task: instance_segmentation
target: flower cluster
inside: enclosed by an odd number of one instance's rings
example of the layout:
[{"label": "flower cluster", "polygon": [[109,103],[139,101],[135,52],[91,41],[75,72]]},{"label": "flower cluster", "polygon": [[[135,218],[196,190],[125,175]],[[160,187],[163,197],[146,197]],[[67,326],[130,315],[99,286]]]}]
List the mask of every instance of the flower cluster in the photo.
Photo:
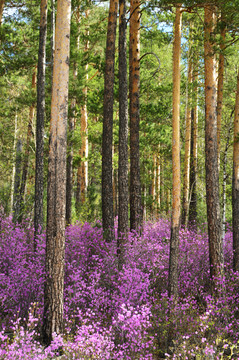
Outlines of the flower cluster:
[{"label": "flower cluster", "polygon": [[[218,359],[231,349],[236,353],[239,334],[239,274],[232,271],[232,234],[229,227],[224,243],[225,278],[218,281],[217,297],[211,294],[207,235],[202,231],[180,229],[179,281],[179,298],[176,304],[167,294],[170,230],[170,221],[162,219],[154,223],[145,223],[141,237],[135,233],[129,233],[125,249],[125,260],[122,269],[118,271],[117,256],[117,242],[107,243],[103,238],[100,222],[70,225],[66,231],[65,291],[64,295],[65,319],[65,332],[61,335],[56,335],[50,347],[44,349],[40,343],[40,335],[43,304],[45,233],[37,238],[37,251],[34,252],[33,227],[27,222],[20,225],[13,224],[11,218],[1,217],[0,222],[0,314],[2,331],[0,333],[0,359],[26,359],[43,360],[56,358],[57,354],[63,359],[123,359],[127,360],[142,359],[152,359],[165,356],[174,359],[213,358]],[[169,336],[172,341],[168,344]]]}]

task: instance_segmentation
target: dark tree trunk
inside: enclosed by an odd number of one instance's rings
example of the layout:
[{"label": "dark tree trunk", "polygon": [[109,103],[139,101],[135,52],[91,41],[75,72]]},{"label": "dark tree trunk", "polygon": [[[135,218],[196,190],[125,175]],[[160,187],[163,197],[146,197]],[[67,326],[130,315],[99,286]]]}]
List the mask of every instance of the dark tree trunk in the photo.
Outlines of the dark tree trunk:
[{"label": "dark tree trunk", "polygon": [[114,218],[113,213],[113,192],[112,169],[112,151],[113,129],[113,114],[114,92],[114,76],[115,54],[116,27],[117,25],[118,0],[110,0],[110,4],[108,20],[107,40],[106,49],[106,63],[105,68],[104,91],[104,103],[103,126],[102,153],[102,215],[104,236],[107,241],[111,241],[113,237]]},{"label": "dark tree trunk", "polygon": [[[35,177],[35,198],[34,219],[35,239],[37,234],[42,232],[43,226],[43,202],[44,180],[44,127],[45,105],[45,74],[46,52],[47,21],[47,0],[41,0],[40,27],[39,39],[38,62],[37,85],[37,107],[36,130],[36,154]],[[34,242],[34,248],[36,252],[36,242]]]},{"label": "dark tree trunk", "polygon": [[56,32],[56,50],[54,60],[52,98],[49,149],[48,178],[47,201],[47,217],[46,240],[46,278],[44,292],[44,302],[43,325],[42,331],[44,344],[49,345],[52,340],[53,333],[60,334],[63,330],[63,301],[64,279],[65,239],[66,188],[66,164],[67,130],[68,94],[69,68],[70,29],[71,11],[71,2],[68,0],[58,0],[57,7]]},{"label": "dark tree trunk", "polygon": [[207,6],[205,9],[205,38],[204,45],[205,67],[205,149],[206,155],[205,159],[206,173],[206,190],[207,212],[208,226],[209,246],[210,272],[213,288],[215,288],[214,278],[222,276],[223,268],[223,257],[221,237],[221,220],[220,213],[219,190],[218,158],[217,153],[217,115],[216,108],[217,104],[216,83],[216,76],[214,48],[213,49],[214,43],[211,34],[213,34],[215,21],[214,8],[213,6]]},{"label": "dark tree trunk", "polygon": [[143,219],[143,212],[141,198],[140,164],[139,139],[140,113],[139,97],[140,89],[140,0],[131,0],[130,7],[130,34],[129,57],[129,79],[130,117],[130,229],[133,230],[140,231]]},{"label": "dark tree trunk", "polygon": [[233,174],[232,195],[232,202],[233,224],[233,268],[235,271],[239,271],[239,72],[238,70],[237,85],[236,102],[235,106],[234,127],[234,135],[233,158]]},{"label": "dark tree trunk", "polygon": [[15,224],[18,220],[19,215],[20,211],[20,192],[21,176],[22,156],[22,143],[21,139],[18,139],[16,147],[16,151],[15,170],[14,186],[13,201],[13,221]]},{"label": "dark tree trunk", "polygon": [[182,15],[180,5],[176,9],[176,13],[174,25],[173,61],[173,109],[172,126],[173,130],[172,147],[173,187],[172,192],[172,211],[171,230],[170,245],[169,268],[169,277],[168,294],[176,299],[178,294],[178,265],[179,243],[180,216],[181,208],[181,202],[180,195],[181,191],[180,174],[180,69],[181,47],[181,35]]},{"label": "dark tree trunk", "polygon": [[118,199],[119,203],[118,218],[118,245],[119,267],[122,266],[124,255],[123,247],[126,240],[128,228],[128,204],[129,200],[128,189],[128,92],[127,69],[126,35],[127,24],[126,19],[126,4],[125,0],[120,0],[119,3],[119,151],[118,174],[118,185],[119,195]]}]

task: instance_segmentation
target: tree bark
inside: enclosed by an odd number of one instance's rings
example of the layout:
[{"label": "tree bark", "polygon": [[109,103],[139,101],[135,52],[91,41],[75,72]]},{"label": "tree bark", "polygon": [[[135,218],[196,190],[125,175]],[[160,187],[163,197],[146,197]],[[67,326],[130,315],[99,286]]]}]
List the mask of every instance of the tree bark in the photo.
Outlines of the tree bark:
[{"label": "tree bark", "polygon": [[235,105],[234,128],[234,133],[233,156],[233,174],[232,195],[232,205],[233,227],[233,267],[234,271],[239,271],[239,71],[238,69],[237,84],[236,101]]},{"label": "tree bark", "polygon": [[178,294],[178,267],[179,245],[180,214],[181,207],[180,198],[181,189],[180,178],[180,68],[181,46],[181,36],[182,16],[180,6],[179,4],[176,8],[176,15],[174,25],[173,59],[173,109],[172,126],[173,130],[172,147],[173,187],[172,194],[172,211],[171,230],[170,247],[169,270],[169,278],[168,293],[171,298],[172,295],[175,299]]},{"label": "tree bark", "polygon": [[112,167],[112,152],[113,130],[113,114],[114,92],[114,76],[115,54],[116,29],[117,23],[118,0],[110,0],[110,4],[108,20],[107,40],[106,49],[106,55],[105,76],[104,81],[103,126],[102,151],[102,215],[104,236],[108,242],[113,239],[114,218],[113,215],[113,196]]},{"label": "tree bark", "polygon": [[51,342],[53,333],[60,334],[63,330],[63,299],[64,277],[65,241],[66,181],[66,164],[67,130],[68,94],[69,64],[70,31],[71,9],[71,2],[68,0],[58,0],[57,7],[56,30],[56,45],[54,61],[52,98],[49,149],[48,178],[47,201],[47,218],[46,241],[46,276],[44,292],[43,335],[43,341],[47,346]]},{"label": "tree bark", "polygon": [[119,204],[118,217],[118,254],[120,266],[122,266],[123,260],[123,247],[126,240],[128,228],[128,204],[129,200],[128,187],[128,92],[127,69],[126,33],[127,26],[126,17],[126,0],[120,0],[119,3],[119,149],[118,172],[118,200]]},{"label": "tree bark", "polygon": [[4,8],[5,0],[0,0],[0,27],[2,23],[2,17]]},{"label": "tree bark", "polygon": [[[34,220],[34,237],[35,239],[37,234],[42,232],[43,226],[43,202],[44,180],[44,128],[45,106],[45,77],[46,55],[46,47],[47,25],[47,0],[41,0],[40,19],[39,45],[38,56],[38,61],[37,84],[37,107],[36,130],[36,152],[35,175],[35,197]],[[36,252],[36,243],[34,240],[34,248]]]},{"label": "tree bark", "polygon": [[210,272],[213,288],[215,288],[215,277],[222,277],[223,267],[223,258],[221,236],[221,222],[220,213],[219,190],[219,183],[217,145],[217,119],[216,108],[217,104],[216,93],[216,67],[214,51],[213,47],[214,43],[213,34],[215,21],[214,8],[213,6],[205,6],[204,29],[204,37],[205,89],[205,150],[206,154],[205,158],[206,174],[206,190],[207,212],[208,226],[209,248]]},{"label": "tree bark", "polygon": [[141,199],[140,164],[139,139],[140,113],[139,97],[140,91],[140,0],[131,0],[130,5],[130,32],[129,65],[129,79],[130,117],[130,229],[133,230],[140,231],[141,227],[142,227],[143,215]]}]

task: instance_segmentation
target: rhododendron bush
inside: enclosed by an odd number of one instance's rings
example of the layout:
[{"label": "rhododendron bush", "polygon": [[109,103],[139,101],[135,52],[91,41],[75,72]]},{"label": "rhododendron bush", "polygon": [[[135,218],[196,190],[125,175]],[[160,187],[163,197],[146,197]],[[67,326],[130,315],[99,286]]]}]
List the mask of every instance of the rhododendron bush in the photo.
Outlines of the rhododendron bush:
[{"label": "rhododendron bush", "polygon": [[66,231],[65,300],[65,329],[63,335],[56,335],[50,347],[45,349],[41,344],[41,326],[43,307],[45,234],[40,235],[37,240],[37,253],[33,252],[33,228],[30,222],[25,221],[22,225],[14,225],[10,218],[0,218],[0,307],[1,321],[0,344],[0,359],[55,359],[58,355],[62,359],[156,359],[160,358],[185,359],[213,359],[239,358],[238,352],[239,326],[239,275],[232,271],[232,234],[229,228],[224,241],[225,267],[225,279],[219,281],[215,297],[211,292],[209,279],[208,240],[204,232],[196,232],[182,229],[180,233],[179,298],[177,303],[167,297],[167,286],[169,254],[170,222],[165,219],[145,224],[141,237],[134,233],[129,234],[125,252],[125,263],[122,270],[118,272],[116,242],[108,243],[103,240],[101,222],[70,225]]}]

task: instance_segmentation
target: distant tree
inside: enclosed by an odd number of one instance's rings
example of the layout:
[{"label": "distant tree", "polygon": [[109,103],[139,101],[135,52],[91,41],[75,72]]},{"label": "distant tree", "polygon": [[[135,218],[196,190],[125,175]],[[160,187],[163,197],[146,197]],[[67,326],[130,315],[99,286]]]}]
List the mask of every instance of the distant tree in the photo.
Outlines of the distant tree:
[{"label": "distant tree", "polygon": [[193,65],[193,69],[192,74],[193,72],[192,82],[193,86],[192,91],[192,96],[191,119],[191,136],[190,169],[190,193],[189,216],[189,221],[190,225],[197,226],[197,174],[198,150],[198,58],[194,52]]},{"label": "distant tree", "polygon": [[235,271],[239,271],[239,71],[238,69],[237,84],[236,101],[235,105],[234,126],[234,135],[233,158],[233,174],[232,195],[232,204],[233,226],[233,267]]},{"label": "distant tree", "polygon": [[[29,117],[27,133],[26,140],[25,153],[23,158],[22,173],[21,183],[20,190],[20,212],[18,218],[18,222],[21,222],[22,220],[24,209],[24,204],[25,192],[27,181],[29,163],[30,147],[30,143],[33,133],[33,123],[35,115],[35,103],[33,103],[30,107],[29,113]],[[36,68],[34,68],[32,76],[32,94],[34,95],[35,90],[36,86]]]},{"label": "distant tree", "polygon": [[221,133],[222,111],[223,92],[224,74],[225,61],[224,54],[225,45],[226,29],[226,24],[224,20],[223,14],[221,12],[221,16],[218,20],[218,22],[220,26],[220,50],[218,68],[218,73],[217,94],[217,136],[218,158],[218,162],[219,172],[220,170],[220,145]]},{"label": "distant tree", "polygon": [[15,169],[14,187],[13,198],[13,221],[15,224],[18,220],[20,212],[20,191],[21,177],[22,157],[22,141],[20,138],[17,140],[16,149]]},{"label": "distant tree", "polygon": [[[46,56],[46,47],[47,25],[47,0],[41,0],[40,15],[39,43],[38,56],[37,79],[37,106],[36,129],[36,151],[35,174],[35,196],[34,219],[34,223],[35,239],[37,234],[43,230],[43,202],[44,180],[44,128],[45,106],[45,78]],[[36,242],[34,242],[35,246],[36,248]]]},{"label": "distant tree", "polygon": [[130,106],[129,110],[130,118],[130,229],[133,230],[140,231],[143,219],[143,215],[141,197],[140,165],[139,137],[140,115],[139,94],[140,96],[140,0],[131,0],[130,5],[130,28],[129,51],[129,92]]},{"label": "distant tree", "polygon": [[176,8],[176,14],[174,24],[173,58],[173,108],[172,127],[173,131],[172,146],[172,172],[173,178],[172,201],[172,211],[171,230],[170,247],[169,270],[169,285],[168,290],[169,296],[177,297],[178,291],[178,265],[179,243],[180,213],[181,207],[180,194],[181,190],[180,175],[180,66],[181,44],[181,37],[182,15],[180,5],[179,3]]},{"label": "distant tree", "polygon": [[71,15],[71,2],[68,0],[58,0],[57,5],[56,31],[55,38],[56,46],[55,51],[53,73],[53,80],[50,129],[49,154],[48,175],[47,204],[46,252],[46,276],[44,292],[44,302],[43,325],[42,331],[43,335],[43,341],[47,346],[51,342],[53,333],[60,334],[63,330],[63,300],[64,278],[65,240],[66,185],[66,162],[67,132],[68,92],[69,66],[70,29]]},{"label": "distant tree", "polygon": [[[66,182],[66,223],[67,225],[71,224],[72,218],[72,206],[73,184],[73,157],[74,153],[73,148],[73,140],[77,115],[76,104],[77,106],[77,100],[75,94],[71,100],[71,110],[70,115],[68,119],[68,125],[67,148],[67,170],[66,177],[67,175]],[[75,85],[77,83],[78,69],[78,64],[76,59],[73,64],[73,81]],[[78,32],[80,25],[80,17],[79,6],[76,11],[76,15],[75,15]],[[79,51],[79,47],[80,37],[78,33],[76,40],[76,50]],[[78,187],[76,193],[76,210],[78,207]]]},{"label": "distant tree", "polygon": [[[189,209],[189,203],[190,181],[190,164],[191,142],[191,118],[192,112],[191,114],[192,102],[192,53],[191,36],[189,38],[188,62],[188,89],[187,96],[186,117],[185,141],[185,146],[184,169],[183,193],[183,201],[182,224],[187,227],[188,223]],[[190,30],[192,28],[192,23],[189,23],[190,31],[190,35],[192,30]]]},{"label": "distant tree", "polygon": [[[88,77],[88,69],[89,65],[88,62],[85,65],[85,85],[83,89],[83,104],[81,108],[80,126],[81,142],[81,146],[79,152],[80,159],[80,163],[78,167],[77,176],[77,180],[76,207],[79,213],[80,207],[85,203],[87,194],[88,182],[88,155],[89,151],[88,146],[88,112],[87,105],[88,83],[87,85]],[[84,51],[86,55],[89,48],[89,30],[86,30],[86,38],[84,46]],[[90,12],[88,8],[85,12],[85,18],[87,19]]]},{"label": "distant tree", "polygon": [[104,91],[103,114],[103,126],[102,149],[102,215],[104,236],[108,241],[112,240],[114,223],[113,208],[113,196],[112,165],[112,152],[113,130],[113,114],[114,92],[113,93],[114,85],[114,77],[115,55],[116,28],[117,24],[118,0],[110,0],[110,5],[109,9],[107,37],[105,71],[104,84]]},{"label": "distant tree", "polygon": [[127,69],[126,35],[127,24],[126,19],[126,4],[125,0],[120,0],[119,3],[119,150],[118,173],[119,204],[118,217],[118,241],[119,263],[123,263],[123,257],[122,253],[123,251],[122,246],[125,241],[128,229],[128,202],[129,198],[128,193],[128,92]]},{"label": "distant tree", "polygon": [[206,191],[207,213],[208,225],[209,247],[210,271],[213,287],[215,284],[213,278],[222,276],[223,266],[223,257],[221,237],[221,220],[220,213],[219,190],[219,183],[217,145],[217,110],[216,112],[217,103],[216,88],[217,90],[216,77],[216,63],[214,49],[215,41],[213,37],[215,26],[215,7],[212,5],[207,5],[204,9],[205,13],[204,18],[204,44],[205,88],[205,150],[206,154],[205,158],[206,174]]}]

